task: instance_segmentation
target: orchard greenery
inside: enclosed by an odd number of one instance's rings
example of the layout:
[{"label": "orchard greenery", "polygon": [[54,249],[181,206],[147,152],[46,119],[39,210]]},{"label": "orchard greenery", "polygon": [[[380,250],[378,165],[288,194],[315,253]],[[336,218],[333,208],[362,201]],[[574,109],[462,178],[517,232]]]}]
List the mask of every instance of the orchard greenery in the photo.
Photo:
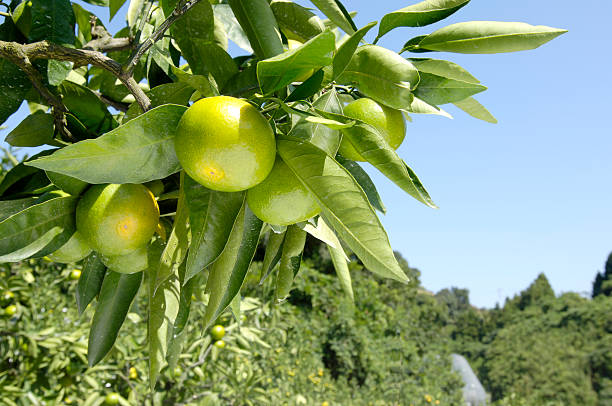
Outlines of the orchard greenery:
[{"label": "orchard greenery", "polygon": [[[561,29],[510,22],[461,22],[408,39],[402,49],[390,50],[375,44],[396,27],[422,27],[440,21],[466,6],[469,0],[427,0],[382,16],[378,21],[357,28],[345,6],[338,0],[313,0],[314,10],[290,1],[130,0],[125,27],[112,36],[97,17],[70,0],[1,1],[3,21],[0,28],[0,124],[27,101],[31,112],[5,139],[14,147],[50,147],[15,166],[0,181],[0,262],[15,262],[33,258],[75,255],[74,246],[82,247],[82,271],[76,290],[76,306],[81,314],[96,297],[86,356],[91,367],[101,362],[113,347],[141,285],[147,296],[149,382],[153,389],[163,367],[189,343],[180,338],[188,322],[193,292],[202,292],[206,312],[194,322],[203,330],[211,328],[226,309],[240,309],[240,291],[259,242],[267,244],[260,277],[275,286],[275,302],[285,300],[298,274],[307,233],[326,243],[342,288],[350,299],[353,293],[346,251],[354,253],[371,273],[406,283],[409,279],[397,262],[376,211],[386,212],[375,186],[360,165],[337,151],[349,150],[373,166],[412,197],[431,208],[437,207],[413,170],[399,157],[390,141],[399,138],[374,114],[391,115],[429,114],[450,116],[438,106],[451,103],[475,118],[494,123],[494,117],[472,96],[487,89],[472,75],[454,62],[433,58],[431,52],[478,53],[511,52],[536,48],[565,32]],[[251,189],[266,180],[277,160],[284,167],[278,190],[248,198]],[[343,106],[359,99],[371,99],[372,113],[343,115]],[[113,19],[126,0],[85,0],[91,4],[108,6]],[[255,214],[270,209],[284,224],[266,223]],[[120,193],[127,184],[144,184],[151,192]],[[227,52],[229,39],[245,50],[245,55],[233,57]],[[302,206],[301,216],[287,219],[287,214]],[[365,35],[377,31],[373,44],[365,42]]]}]

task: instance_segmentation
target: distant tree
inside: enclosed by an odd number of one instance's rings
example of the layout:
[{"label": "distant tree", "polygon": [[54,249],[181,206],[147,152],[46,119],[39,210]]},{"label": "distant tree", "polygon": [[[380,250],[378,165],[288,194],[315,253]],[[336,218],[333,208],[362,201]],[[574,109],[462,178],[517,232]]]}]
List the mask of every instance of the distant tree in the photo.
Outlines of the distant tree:
[{"label": "distant tree", "polygon": [[608,296],[612,296],[612,253],[610,253],[606,262],[604,271],[597,274],[593,283],[593,287],[592,296],[593,298],[601,294]]},{"label": "distant tree", "polygon": [[457,318],[460,313],[466,311],[470,308],[469,295],[469,290],[455,287],[451,287],[450,289],[446,288],[440,291],[435,295],[438,300],[442,303],[447,305],[449,313],[449,316],[453,319]]}]

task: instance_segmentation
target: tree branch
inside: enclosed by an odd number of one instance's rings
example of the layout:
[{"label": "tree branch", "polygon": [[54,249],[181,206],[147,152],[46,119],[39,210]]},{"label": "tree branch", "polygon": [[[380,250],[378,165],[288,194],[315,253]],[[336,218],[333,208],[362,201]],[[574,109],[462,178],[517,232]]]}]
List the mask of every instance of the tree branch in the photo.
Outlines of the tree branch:
[{"label": "tree branch", "polygon": [[126,112],[128,111],[129,105],[125,103],[119,102],[117,102],[109,98],[108,98],[99,92],[95,91],[92,92],[104,103],[114,108],[119,111]]},{"label": "tree branch", "polygon": [[171,25],[184,15],[184,14],[202,0],[190,0],[180,7],[180,2],[171,14],[159,27],[153,34],[138,46],[135,52],[126,65],[125,70],[127,72],[132,72],[135,67],[144,54],[159,40],[162,38]]},{"label": "tree branch", "polygon": [[31,61],[38,59],[52,59],[64,61],[70,61],[78,65],[86,65],[90,64],[99,67],[108,71],[117,77],[128,89],[133,94],[143,111],[148,111],[151,107],[151,102],[149,98],[139,86],[130,73],[124,72],[122,65],[100,52],[90,50],[69,48],[46,41],[42,41],[29,44],[22,44],[11,42],[0,41],[0,55],[12,61],[16,58],[20,59],[24,56]]}]

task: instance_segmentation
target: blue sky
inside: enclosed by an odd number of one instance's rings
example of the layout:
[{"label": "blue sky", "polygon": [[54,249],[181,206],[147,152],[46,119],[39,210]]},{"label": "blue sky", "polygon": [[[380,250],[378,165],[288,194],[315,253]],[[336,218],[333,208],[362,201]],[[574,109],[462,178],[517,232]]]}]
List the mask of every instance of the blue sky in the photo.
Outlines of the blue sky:
[{"label": "blue sky", "polygon": [[[400,28],[384,36],[379,44],[398,51],[408,39],[454,22],[478,20],[519,21],[568,29],[568,33],[534,51],[494,55],[466,55],[439,53],[426,55],[456,62],[480,79],[489,90],[476,96],[500,121],[495,125],[479,122],[451,106],[444,108],[454,116],[454,120],[433,116],[413,116],[405,141],[398,151],[417,173],[441,209],[432,210],[415,201],[373,170],[369,170],[389,211],[382,219],[394,248],[402,253],[411,265],[420,269],[424,286],[433,292],[451,286],[469,288],[471,303],[483,307],[491,307],[525,288],[541,271],[546,274],[556,292],[590,292],[592,280],[612,249],[612,158],[611,127],[607,118],[612,87],[609,75],[611,62],[609,39],[603,33],[612,12],[612,4],[606,0],[587,0],[578,4],[565,0],[473,0],[468,5],[444,22],[418,29]],[[379,1],[345,0],[347,9],[360,11],[355,19],[358,27],[379,19],[386,13],[410,5],[411,1],[389,0]],[[4,125],[12,129],[28,112],[23,108]],[[111,30],[119,28],[125,14],[122,9],[110,26]],[[102,17],[109,15],[99,8],[90,6]]]}]

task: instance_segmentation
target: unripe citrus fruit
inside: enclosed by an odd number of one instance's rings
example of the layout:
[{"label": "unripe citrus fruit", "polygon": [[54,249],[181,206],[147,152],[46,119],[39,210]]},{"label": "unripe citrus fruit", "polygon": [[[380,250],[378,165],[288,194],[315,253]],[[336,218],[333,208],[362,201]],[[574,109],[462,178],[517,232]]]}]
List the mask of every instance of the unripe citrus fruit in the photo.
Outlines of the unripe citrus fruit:
[{"label": "unripe citrus fruit", "polygon": [[91,248],[87,243],[84,237],[77,231],[75,231],[71,238],[60,248],[48,256],[52,261],[60,263],[69,263],[76,262],[86,257],[91,252]]},{"label": "unripe citrus fruit", "polygon": [[182,374],[182,369],[178,366],[176,367],[175,367],[173,371],[173,375],[175,378],[179,378]]},{"label": "unripe citrus fruit", "polygon": [[81,270],[77,269],[75,269],[71,271],[70,275],[70,279],[73,280],[77,280],[80,278],[81,274]]},{"label": "unripe citrus fruit", "polygon": [[202,185],[214,190],[231,192],[245,190],[254,186],[264,180],[272,168],[276,152],[274,133],[264,116],[253,106],[243,100],[226,96],[219,96],[202,99],[193,104],[182,117],[176,130],[175,149],[179,161],[189,176]]},{"label": "unripe citrus fruit", "polygon": [[119,394],[117,393],[110,393],[106,395],[105,400],[105,404],[108,405],[117,405],[119,402]]},{"label": "unripe citrus fruit", "polygon": [[16,314],[17,310],[17,307],[14,305],[8,305],[4,310],[5,315],[6,315],[10,317]]},{"label": "unripe citrus fruit", "polygon": [[212,337],[216,340],[221,340],[225,335],[225,330],[223,326],[221,325],[216,325],[212,327],[210,332]]},{"label": "unripe citrus fruit", "polygon": [[[361,98],[350,103],[344,107],[344,115],[353,118],[360,120],[376,128],[393,149],[397,149],[401,144],[404,139],[406,130],[404,118],[401,111],[382,105],[371,99],[367,98]],[[340,145],[339,152],[342,156],[355,161],[365,161],[365,159],[357,152],[348,139],[343,139]]]},{"label": "unripe citrus fruit", "polygon": [[225,341],[221,340],[218,340],[214,342],[214,346],[220,349],[225,348],[226,344]]},{"label": "unripe citrus fruit", "polygon": [[139,184],[108,184],[106,185],[94,185],[84,194],[77,205],[76,216],[77,229],[84,236],[91,247],[102,254],[108,256],[124,255],[146,245],[154,234],[159,220],[159,209],[157,203],[152,194],[147,188]]},{"label": "unripe citrus fruit", "polygon": [[2,295],[2,301],[5,302],[9,302],[13,300],[15,295],[14,294],[12,291],[4,291]]},{"label": "unripe citrus fruit", "polygon": [[132,379],[137,379],[138,377],[138,373],[136,368],[134,367],[130,367],[129,372],[129,378]]},{"label": "unripe citrus fruit", "polygon": [[123,255],[113,256],[102,256],[101,259],[105,266],[113,271],[125,274],[129,274],[139,272],[147,268],[148,266],[148,244],[142,247]]},{"label": "unripe citrus fruit", "polygon": [[320,209],[312,194],[293,173],[280,157],[277,157],[272,170],[269,175],[263,182],[247,191],[247,201],[250,208],[256,216],[266,223],[277,225],[288,225],[307,220],[319,213]]}]

